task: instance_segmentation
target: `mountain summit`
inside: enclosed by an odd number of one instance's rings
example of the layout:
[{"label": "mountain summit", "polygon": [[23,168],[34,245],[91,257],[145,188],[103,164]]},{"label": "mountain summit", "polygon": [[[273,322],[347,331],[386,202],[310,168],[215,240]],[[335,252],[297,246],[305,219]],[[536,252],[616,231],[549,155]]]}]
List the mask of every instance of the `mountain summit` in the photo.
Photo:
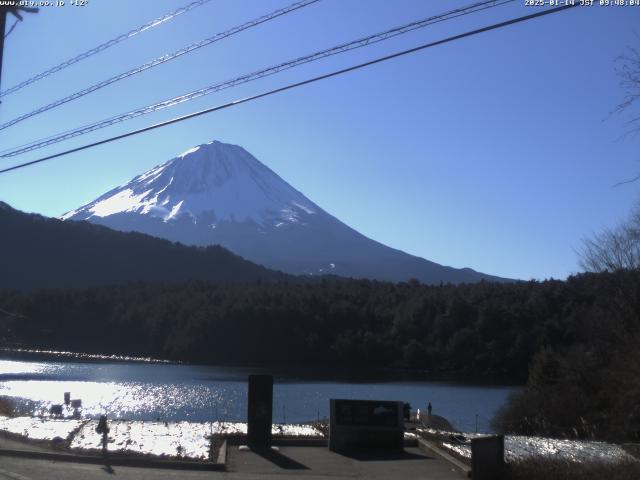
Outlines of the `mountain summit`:
[{"label": "mountain summit", "polygon": [[500,279],[471,270],[446,267],[380,244],[360,234],[320,208],[241,147],[214,141],[190,149],[178,156],[136,177],[126,184],[109,191],[92,202],[64,215],[62,220],[86,220],[120,230],[141,232],[190,245],[206,245],[219,244],[249,260],[294,274],[315,274],[332,273],[337,275],[399,281],[415,278],[426,283],[450,282],[455,283]]},{"label": "mountain summit", "polygon": [[158,218],[165,223],[187,216],[195,225],[207,218],[207,227],[216,228],[219,222],[234,223],[252,222],[261,227],[277,227],[298,221],[301,214],[311,215],[320,209],[241,147],[215,141],[192,148],[177,157],[138,176],[125,185],[111,190],[91,203],[64,215],[62,219],[85,219],[95,221],[100,218],[126,213],[132,213]]}]

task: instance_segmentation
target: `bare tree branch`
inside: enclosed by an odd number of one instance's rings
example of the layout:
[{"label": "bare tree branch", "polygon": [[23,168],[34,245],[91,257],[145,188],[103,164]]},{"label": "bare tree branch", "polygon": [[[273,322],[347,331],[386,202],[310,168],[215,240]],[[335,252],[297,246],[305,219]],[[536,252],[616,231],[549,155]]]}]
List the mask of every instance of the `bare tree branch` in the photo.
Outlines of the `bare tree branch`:
[{"label": "bare tree branch", "polygon": [[[611,114],[617,114],[627,110],[636,104],[640,98],[640,51],[636,48],[632,46],[628,46],[626,52],[616,59],[617,66],[615,70],[619,80],[619,85],[624,92],[623,101],[614,108]],[[634,123],[640,119],[640,117],[635,117],[631,119],[630,123]],[[640,41],[640,35],[636,34],[636,35]],[[634,126],[631,130],[639,128]]]},{"label": "bare tree branch", "polygon": [[599,234],[595,234],[590,238],[583,239],[583,247],[580,252],[580,265],[587,271],[596,272],[640,269],[640,203],[634,209],[629,219],[615,228],[605,230]]},{"label": "bare tree branch", "polygon": [[622,181],[615,183],[612,187],[614,188],[625,184],[634,183],[638,180],[640,179],[640,174],[630,179]]},{"label": "bare tree branch", "polygon": [[[631,110],[640,103],[640,50],[632,46],[627,46],[626,52],[615,59],[617,65],[615,71],[619,79],[619,86],[624,92],[623,99],[608,115],[620,114]],[[632,112],[631,117],[627,122],[628,129],[625,133],[621,135],[621,138],[640,135],[640,113],[636,112]],[[613,188],[627,184],[634,183],[640,179],[640,174],[630,179],[618,182],[612,186]],[[640,34],[636,33],[636,36],[640,42]]]}]

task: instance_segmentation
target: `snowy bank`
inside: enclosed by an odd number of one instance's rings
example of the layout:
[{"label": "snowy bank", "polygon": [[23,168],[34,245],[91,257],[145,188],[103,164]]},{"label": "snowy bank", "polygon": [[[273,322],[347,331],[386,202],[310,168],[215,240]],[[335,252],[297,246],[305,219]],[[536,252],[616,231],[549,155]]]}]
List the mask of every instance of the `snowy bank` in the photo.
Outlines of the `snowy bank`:
[{"label": "snowy bank", "polygon": [[[597,441],[557,439],[542,437],[515,435],[505,435],[505,459],[509,461],[520,460],[533,457],[540,457],[579,462],[601,461],[608,462],[632,461],[636,459],[626,452],[621,445]],[[446,432],[429,429],[425,429],[421,431],[428,437],[439,440],[444,448],[467,460],[471,461],[471,448],[470,439],[487,436],[486,434]]]},{"label": "snowy bank", "polygon": [[[158,422],[114,420],[109,422],[109,435],[108,452],[117,452],[205,460],[209,458],[212,437],[237,434],[242,435],[247,433],[247,424],[231,422]],[[31,417],[18,417],[12,418],[0,416],[0,430],[32,440],[51,440],[59,438],[67,441],[70,449],[91,452],[102,451],[102,436],[96,432],[97,420],[58,419]],[[295,425],[273,425],[272,432],[275,437],[321,437],[322,433],[316,427],[309,425]]]}]

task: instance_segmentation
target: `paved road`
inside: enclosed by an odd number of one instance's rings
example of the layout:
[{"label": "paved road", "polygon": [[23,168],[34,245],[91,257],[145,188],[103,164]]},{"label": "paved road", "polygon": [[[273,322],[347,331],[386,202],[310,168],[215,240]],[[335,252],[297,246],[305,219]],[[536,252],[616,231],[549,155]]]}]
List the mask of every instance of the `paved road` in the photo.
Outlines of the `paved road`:
[{"label": "paved road", "polygon": [[92,480],[96,479],[127,480],[132,479],[148,480],[165,479],[174,480],[183,479],[187,480],[194,479],[217,478],[210,472],[200,472],[177,470],[153,469],[125,467],[114,467],[109,471],[105,466],[67,462],[57,462],[24,458],[10,457],[0,457],[0,480]]},{"label": "paved road", "polygon": [[461,480],[461,475],[452,471],[449,464],[429,456],[417,448],[406,448],[404,453],[388,456],[384,458],[369,455],[345,456],[330,451],[325,447],[282,447],[279,451],[260,454],[232,449],[228,450],[227,465],[231,479],[236,471],[239,479],[267,478],[340,479],[407,479],[418,478],[436,480]]},{"label": "paved road", "polygon": [[[45,446],[40,446],[33,443],[17,440],[10,439],[0,435],[0,448],[5,449],[42,452],[49,452],[54,451],[50,448]],[[0,457],[0,466],[2,461]]]},{"label": "paved road", "polygon": [[447,463],[429,457],[415,447],[407,449],[405,454],[384,459],[365,457],[356,458],[339,455],[320,447],[282,447],[279,451],[260,454],[230,448],[228,460],[229,472],[195,471],[159,469],[114,466],[111,470],[104,466],[0,456],[0,480],[90,480],[99,479],[122,480],[137,479],[144,480],[167,479],[229,479],[233,480],[288,479],[302,478],[306,480],[375,479],[395,479],[422,478],[436,480],[459,480],[463,477],[453,472]]}]

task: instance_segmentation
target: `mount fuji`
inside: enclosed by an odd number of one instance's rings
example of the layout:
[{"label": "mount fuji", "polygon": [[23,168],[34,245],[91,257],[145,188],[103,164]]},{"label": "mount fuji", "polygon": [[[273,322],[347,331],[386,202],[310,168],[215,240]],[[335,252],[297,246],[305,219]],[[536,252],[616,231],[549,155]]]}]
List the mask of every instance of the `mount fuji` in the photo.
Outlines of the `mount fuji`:
[{"label": "mount fuji", "polygon": [[84,220],[122,231],[136,231],[189,245],[204,246],[218,244],[247,259],[271,268],[294,274],[333,274],[341,276],[396,281],[404,281],[413,278],[426,283],[452,283],[475,282],[482,280],[505,281],[501,278],[477,272],[469,268],[457,269],[440,265],[389,247],[364,236],[325,211],[294,188],[240,146],[213,141],[190,149],[178,156],[136,177],[126,184],[109,191],[92,202],[62,216],[63,220]]}]

